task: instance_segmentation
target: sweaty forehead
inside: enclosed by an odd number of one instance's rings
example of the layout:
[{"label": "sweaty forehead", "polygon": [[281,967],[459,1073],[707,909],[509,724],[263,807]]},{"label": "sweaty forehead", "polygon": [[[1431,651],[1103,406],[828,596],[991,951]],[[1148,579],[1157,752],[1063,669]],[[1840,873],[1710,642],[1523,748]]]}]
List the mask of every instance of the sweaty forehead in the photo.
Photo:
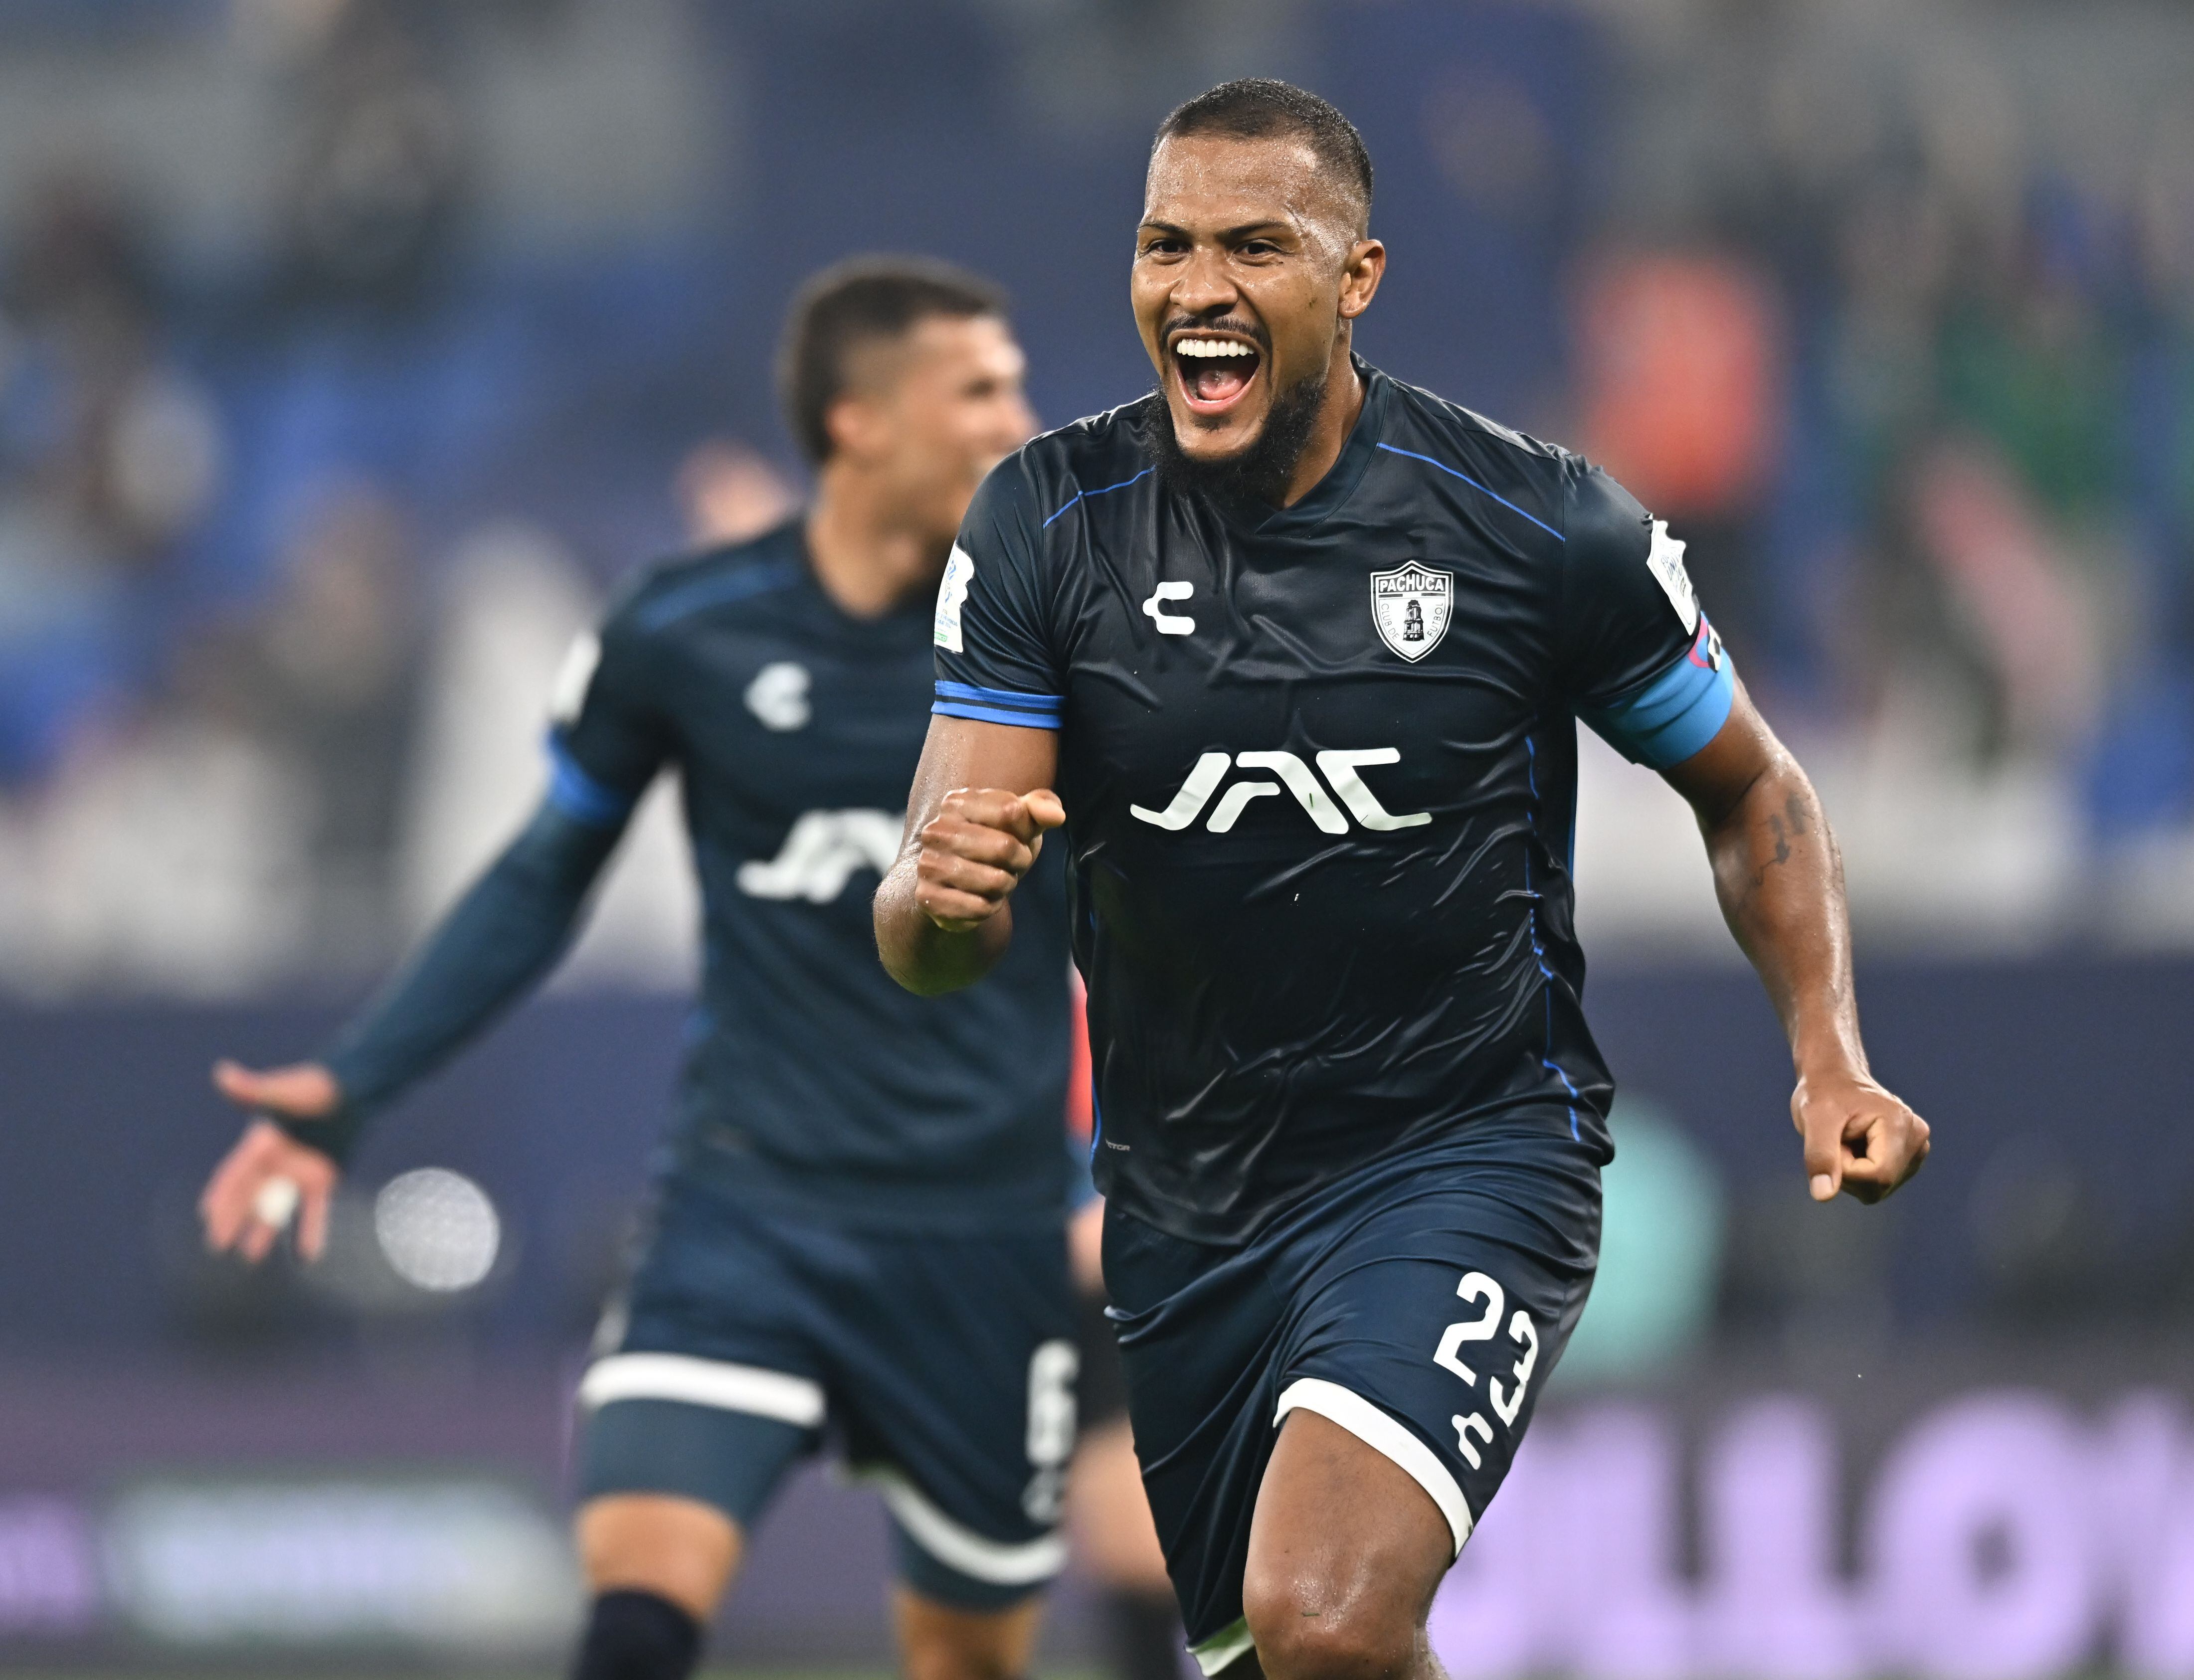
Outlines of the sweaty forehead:
[{"label": "sweaty forehead", "polygon": [[1213,135],[1194,135],[1167,138],[1153,153],[1147,176],[1144,219],[1195,231],[1215,230],[1273,221],[1289,222],[1308,232],[1324,232],[1346,242],[1356,236],[1361,213],[1352,195],[1335,180],[1307,140],[1289,134],[1249,138]]}]

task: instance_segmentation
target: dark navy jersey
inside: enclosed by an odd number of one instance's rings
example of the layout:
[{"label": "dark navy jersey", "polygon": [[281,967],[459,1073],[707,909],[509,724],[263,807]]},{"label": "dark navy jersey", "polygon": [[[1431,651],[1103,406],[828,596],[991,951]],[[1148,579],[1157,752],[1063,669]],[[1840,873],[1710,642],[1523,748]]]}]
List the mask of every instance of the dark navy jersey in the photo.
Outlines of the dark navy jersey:
[{"label": "dark navy jersey", "polygon": [[973,504],[939,597],[936,713],[1059,731],[1077,960],[1088,980],[1099,1131],[1096,1182],[1128,1213],[1192,1240],[1241,1241],[1305,1188],[1385,1152],[1427,1144],[1480,1116],[1538,1111],[1602,1149],[1611,1081],[1584,1023],[1570,872],[1579,716],[1633,759],[1665,768],[1699,750],[1728,715],[1733,678],[1681,566],[1681,545],[1599,468],[1359,364],[1368,387],[1363,413],[1334,468],[1306,498],[1284,510],[1169,490],[1154,469],[1142,427],[1168,422],[1156,397],[1037,439],[993,473]]},{"label": "dark navy jersey", "polygon": [[796,524],[750,542],[652,570],[612,612],[594,643],[581,645],[559,697],[551,800],[581,821],[619,824],[659,770],[676,769],[704,908],[704,962],[700,1008],[686,1068],[668,1170],[749,1199],[843,1221],[931,1230],[1057,1229],[1067,1188],[1061,1145],[1070,1012],[1064,871],[1054,857],[1023,883],[1031,899],[1000,969],[979,984],[947,998],[920,999],[893,983],[876,958],[870,901],[899,848],[906,798],[926,732],[933,673],[928,603],[869,622],[847,616],[818,587]]}]

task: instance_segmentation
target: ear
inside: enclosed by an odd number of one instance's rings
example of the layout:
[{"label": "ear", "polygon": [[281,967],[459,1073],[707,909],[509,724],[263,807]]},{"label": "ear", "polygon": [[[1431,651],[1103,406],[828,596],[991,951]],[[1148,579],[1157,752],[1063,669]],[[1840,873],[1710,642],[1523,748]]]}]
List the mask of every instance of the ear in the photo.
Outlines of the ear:
[{"label": "ear", "polygon": [[881,418],[873,402],[864,396],[848,394],[841,397],[824,411],[824,424],[832,445],[833,453],[856,460],[867,459],[876,450]]},{"label": "ear", "polygon": [[1345,261],[1339,309],[1342,319],[1351,321],[1369,308],[1382,278],[1386,264],[1386,252],[1382,242],[1367,238],[1353,242]]}]

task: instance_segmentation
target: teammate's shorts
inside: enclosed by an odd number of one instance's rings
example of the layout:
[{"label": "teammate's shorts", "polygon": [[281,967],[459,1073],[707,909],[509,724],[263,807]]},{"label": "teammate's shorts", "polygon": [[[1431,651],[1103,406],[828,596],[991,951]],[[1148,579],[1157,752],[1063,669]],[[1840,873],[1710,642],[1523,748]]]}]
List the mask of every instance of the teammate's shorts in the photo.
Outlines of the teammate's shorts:
[{"label": "teammate's shorts", "polygon": [[1253,1508],[1284,1417],[1296,1409],[1322,1413],[1393,1461],[1432,1496],[1460,1549],[1506,1474],[1541,1387],[1582,1311],[1596,1259],[1600,1224],[1599,1163],[1592,1146],[1573,1140],[1565,1115],[1478,1122],[1451,1139],[1359,1169],[1316,1190],[1245,1246],[1225,1248],[1183,1241],[1110,1208],[1105,1230],[1105,1269],[1128,1379],[1130,1414],[1147,1494],[1195,1655],[1207,1675],[1252,1648],[1242,1605]]},{"label": "teammate's shorts", "polygon": [[877,1485],[891,1517],[901,1576],[919,1594],[958,1608],[988,1611],[1019,1602],[1056,1574],[1066,1559],[1059,1511],[1075,1434],[1075,1317],[1063,1234],[968,1237],[864,1231],[757,1212],[688,1186],[673,1186],[660,1202],[625,1300],[609,1313],[578,1393],[584,1419],[578,1480],[582,1499],[620,1493],[673,1494],[718,1506],[749,1533],[792,1465],[831,1442],[856,1477]]},{"label": "teammate's shorts", "polygon": [[1077,1343],[1079,1358],[1077,1384],[1078,1417],[1083,1432],[1087,1433],[1124,1419],[1128,1408],[1125,1383],[1116,1331],[1106,1313],[1104,1296],[1082,1293],[1077,1302]]}]

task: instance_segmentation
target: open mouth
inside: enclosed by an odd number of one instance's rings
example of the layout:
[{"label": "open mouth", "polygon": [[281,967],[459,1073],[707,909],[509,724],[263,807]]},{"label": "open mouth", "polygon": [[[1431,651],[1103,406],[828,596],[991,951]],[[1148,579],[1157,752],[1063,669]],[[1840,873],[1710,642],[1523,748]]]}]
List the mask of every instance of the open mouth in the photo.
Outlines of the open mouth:
[{"label": "open mouth", "polygon": [[1198,416],[1217,416],[1225,414],[1239,401],[1256,378],[1263,358],[1258,347],[1245,339],[1189,331],[1174,339],[1170,353],[1180,383],[1189,408]]}]

